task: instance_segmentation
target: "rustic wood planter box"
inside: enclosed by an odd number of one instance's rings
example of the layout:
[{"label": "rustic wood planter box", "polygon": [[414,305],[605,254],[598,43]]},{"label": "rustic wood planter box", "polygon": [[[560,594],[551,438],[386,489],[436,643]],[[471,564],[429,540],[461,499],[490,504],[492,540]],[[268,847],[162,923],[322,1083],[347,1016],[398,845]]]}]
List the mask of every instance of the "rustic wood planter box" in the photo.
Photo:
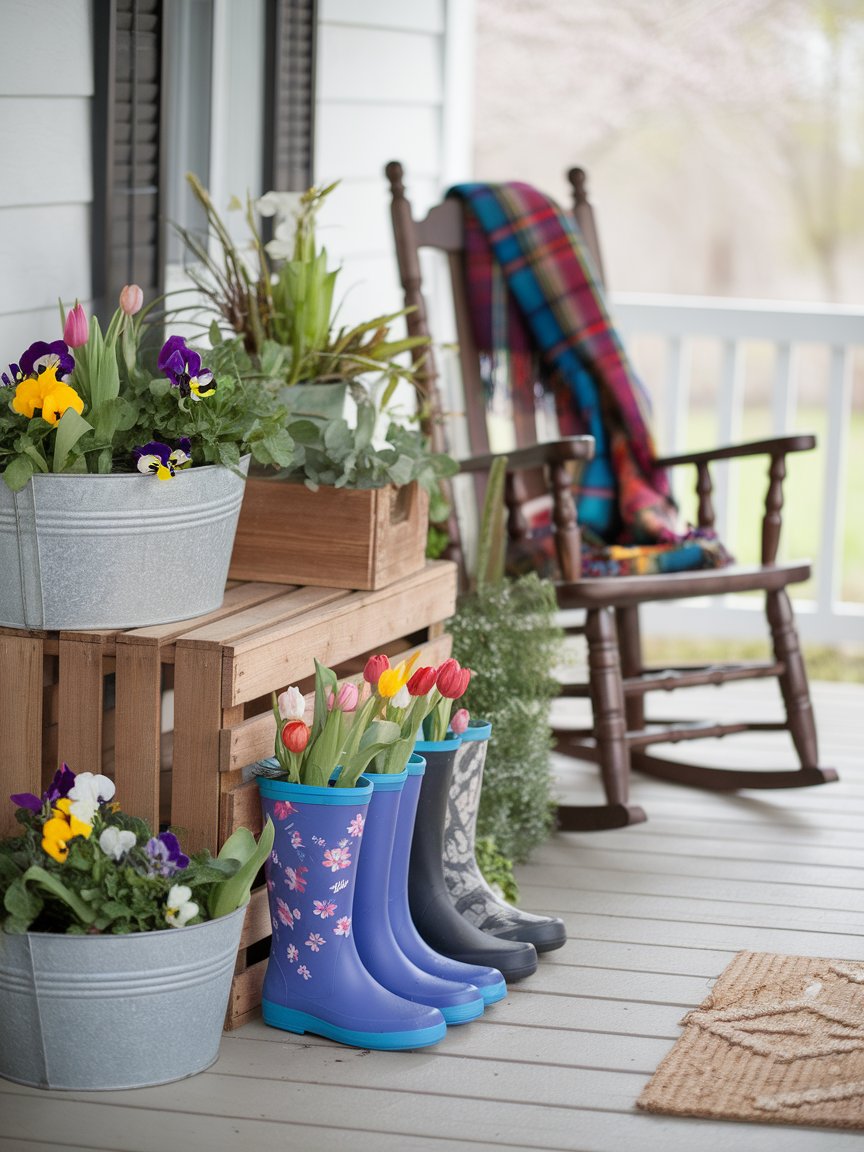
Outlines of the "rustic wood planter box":
[{"label": "rustic wood planter box", "polygon": [[428,517],[428,494],[415,483],[401,488],[354,489],[323,487],[314,492],[301,484],[255,477],[247,482],[229,572],[229,578],[364,590],[379,589],[424,567]]}]

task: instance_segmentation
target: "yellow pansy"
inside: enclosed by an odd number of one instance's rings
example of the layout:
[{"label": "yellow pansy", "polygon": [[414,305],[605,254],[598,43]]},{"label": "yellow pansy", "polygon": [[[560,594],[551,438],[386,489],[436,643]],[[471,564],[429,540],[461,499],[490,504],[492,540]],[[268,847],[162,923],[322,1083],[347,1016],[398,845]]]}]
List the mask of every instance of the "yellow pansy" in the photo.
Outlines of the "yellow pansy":
[{"label": "yellow pansy", "polygon": [[17,385],[11,405],[14,411],[28,418],[32,418],[36,409],[42,408],[43,390],[40,379],[27,378]]},{"label": "yellow pansy", "polygon": [[51,857],[61,863],[65,863],[69,852],[68,843],[77,836],[89,837],[92,831],[92,826],[80,820],[71,813],[71,801],[67,798],[60,798],[53,807],[53,815],[43,826],[42,848]]},{"label": "yellow pansy", "polygon": [[377,686],[377,693],[384,698],[392,698],[406,685],[412,673],[413,668],[420,656],[419,649],[409,660],[400,662],[395,668],[388,668],[381,672]]},{"label": "yellow pansy", "polygon": [[73,387],[59,381],[44,397],[42,404],[42,418],[50,424],[55,424],[70,407],[80,414],[83,410],[84,405],[82,399]]}]

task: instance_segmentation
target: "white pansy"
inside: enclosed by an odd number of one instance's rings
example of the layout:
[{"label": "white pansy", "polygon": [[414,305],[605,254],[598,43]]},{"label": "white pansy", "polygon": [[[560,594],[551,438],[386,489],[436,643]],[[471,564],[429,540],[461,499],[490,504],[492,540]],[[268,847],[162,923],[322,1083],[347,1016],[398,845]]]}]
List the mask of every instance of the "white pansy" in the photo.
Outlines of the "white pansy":
[{"label": "white pansy", "polygon": [[177,927],[183,927],[199,913],[199,905],[190,899],[192,894],[191,889],[184,885],[173,885],[169,891],[167,898],[167,904],[165,918],[169,925]]},{"label": "white pansy", "polygon": [[137,838],[133,832],[119,829],[113,826],[109,826],[103,830],[99,838],[99,845],[104,854],[118,861],[136,844]]},{"label": "white pansy", "polygon": [[92,826],[97,811],[101,802],[109,801],[115,794],[114,782],[104,775],[85,772],[76,775],[74,784],[68,793],[71,814],[83,822]]},{"label": "white pansy", "polygon": [[283,720],[303,720],[306,708],[306,702],[304,694],[296,686],[292,686],[279,695],[277,701],[279,713]]}]

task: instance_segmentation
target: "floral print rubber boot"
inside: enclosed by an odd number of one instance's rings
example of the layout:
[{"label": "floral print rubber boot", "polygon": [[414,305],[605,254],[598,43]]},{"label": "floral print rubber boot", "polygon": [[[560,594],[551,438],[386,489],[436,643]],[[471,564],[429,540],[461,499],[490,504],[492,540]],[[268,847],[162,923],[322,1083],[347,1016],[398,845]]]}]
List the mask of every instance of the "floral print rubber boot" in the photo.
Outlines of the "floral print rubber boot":
[{"label": "floral print rubber boot", "polygon": [[273,934],[263,990],[263,1016],[266,1024],[295,1033],[311,1032],[356,1047],[383,1050],[414,1049],[436,1043],[446,1034],[446,1023],[439,1009],[410,1001],[383,988],[362,965],[354,938],[354,895],[357,866],[372,787],[362,776],[354,788],[318,787],[262,778],[257,779],[264,817],[270,816],[276,829],[274,847],[265,869]]},{"label": "floral print rubber boot", "polygon": [[529,913],[514,907],[496,895],[481,873],[475,858],[476,826],[485,761],[491,729],[491,724],[481,722],[470,725],[462,735],[462,742],[455,757],[446,813],[443,856],[445,882],[452,901],[458,912],[472,925],[499,938],[533,943],[538,953],[559,949],[566,941],[566,929],[562,919]]}]

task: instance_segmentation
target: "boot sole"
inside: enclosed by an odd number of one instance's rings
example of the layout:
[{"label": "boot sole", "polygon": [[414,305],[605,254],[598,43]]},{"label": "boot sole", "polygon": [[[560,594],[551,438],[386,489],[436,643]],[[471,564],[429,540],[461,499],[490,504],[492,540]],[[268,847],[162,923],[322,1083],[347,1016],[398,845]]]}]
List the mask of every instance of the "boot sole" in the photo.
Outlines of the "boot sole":
[{"label": "boot sole", "polygon": [[261,1005],[264,1022],[271,1026],[297,1034],[309,1032],[358,1048],[387,1051],[415,1049],[439,1042],[446,1035],[446,1023],[420,1029],[390,1032],[362,1031],[343,1028],[321,1018],[264,1000]]},{"label": "boot sole", "polygon": [[483,1014],[486,1002],[484,998],[480,997],[467,1003],[448,1006],[437,1005],[447,1025],[457,1025],[469,1022],[478,1018]]}]

